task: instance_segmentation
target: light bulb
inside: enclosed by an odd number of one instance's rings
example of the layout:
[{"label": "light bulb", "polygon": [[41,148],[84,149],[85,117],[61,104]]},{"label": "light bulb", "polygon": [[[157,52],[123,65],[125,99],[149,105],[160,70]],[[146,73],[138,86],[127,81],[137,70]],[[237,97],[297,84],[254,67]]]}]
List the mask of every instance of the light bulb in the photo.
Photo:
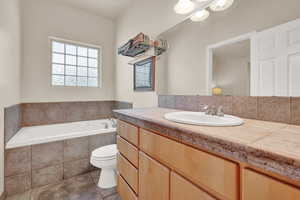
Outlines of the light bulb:
[{"label": "light bulb", "polygon": [[210,9],[213,11],[222,11],[228,9],[234,2],[234,0],[217,0],[215,1],[210,5]]},{"label": "light bulb", "polygon": [[209,1],[210,0],[196,0],[197,2],[202,3]]},{"label": "light bulb", "polygon": [[193,11],[195,7],[195,4],[190,0],[179,0],[179,1],[174,7],[174,11],[178,14],[187,14]]},{"label": "light bulb", "polygon": [[205,9],[198,11],[193,14],[190,18],[192,21],[197,22],[203,21],[209,17],[210,13]]}]

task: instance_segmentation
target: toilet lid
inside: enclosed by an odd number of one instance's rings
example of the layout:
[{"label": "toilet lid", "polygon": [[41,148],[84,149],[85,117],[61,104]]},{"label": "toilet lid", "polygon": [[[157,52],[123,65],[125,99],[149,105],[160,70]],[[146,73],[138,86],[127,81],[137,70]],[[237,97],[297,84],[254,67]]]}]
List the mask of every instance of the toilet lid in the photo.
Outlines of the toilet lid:
[{"label": "toilet lid", "polygon": [[110,145],[102,147],[99,148],[94,150],[92,153],[92,157],[99,159],[110,159],[116,157],[117,153],[118,153],[117,146],[116,144],[112,144],[114,145]]}]

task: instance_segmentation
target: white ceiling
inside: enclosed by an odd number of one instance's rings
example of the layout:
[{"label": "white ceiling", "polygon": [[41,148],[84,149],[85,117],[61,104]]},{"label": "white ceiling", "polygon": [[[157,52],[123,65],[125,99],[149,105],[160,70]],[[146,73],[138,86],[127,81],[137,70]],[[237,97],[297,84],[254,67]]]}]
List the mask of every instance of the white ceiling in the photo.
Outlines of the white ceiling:
[{"label": "white ceiling", "polygon": [[92,12],[96,14],[114,19],[118,17],[121,13],[129,7],[134,0],[58,0],[62,3],[64,3],[77,8],[83,9],[87,11]]}]

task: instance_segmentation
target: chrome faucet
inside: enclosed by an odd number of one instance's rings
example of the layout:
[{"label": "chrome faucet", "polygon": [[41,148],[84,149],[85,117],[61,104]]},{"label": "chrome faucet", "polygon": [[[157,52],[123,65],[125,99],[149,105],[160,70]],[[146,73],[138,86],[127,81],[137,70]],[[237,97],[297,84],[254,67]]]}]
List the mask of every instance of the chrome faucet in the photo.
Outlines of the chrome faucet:
[{"label": "chrome faucet", "polygon": [[223,106],[219,106],[217,110],[217,114],[216,115],[220,117],[224,117],[224,115],[225,115],[223,110]]},{"label": "chrome faucet", "polygon": [[215,106],[210,106],[206,105],[208,106],[203,107],[203,111],[204,110],[206,115],[209,115],[222,117],[224,116],[223,107],[224,106],[220,106],[216,108]]},{"label": "chrome faucet", "polygon": [[117,121],[115,119],[111,118],[110,119],[113,129],[114,128],[118,127],[117,126]]}]

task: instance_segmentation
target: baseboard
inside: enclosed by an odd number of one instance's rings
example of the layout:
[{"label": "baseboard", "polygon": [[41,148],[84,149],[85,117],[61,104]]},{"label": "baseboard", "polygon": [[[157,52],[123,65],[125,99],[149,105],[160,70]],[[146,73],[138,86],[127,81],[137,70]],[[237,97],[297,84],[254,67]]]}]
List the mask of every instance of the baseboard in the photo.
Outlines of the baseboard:
[{"label": "baseboard", "polygon": [[0,200],[4,200],[6,196],[4,191],[0,196]]}]

